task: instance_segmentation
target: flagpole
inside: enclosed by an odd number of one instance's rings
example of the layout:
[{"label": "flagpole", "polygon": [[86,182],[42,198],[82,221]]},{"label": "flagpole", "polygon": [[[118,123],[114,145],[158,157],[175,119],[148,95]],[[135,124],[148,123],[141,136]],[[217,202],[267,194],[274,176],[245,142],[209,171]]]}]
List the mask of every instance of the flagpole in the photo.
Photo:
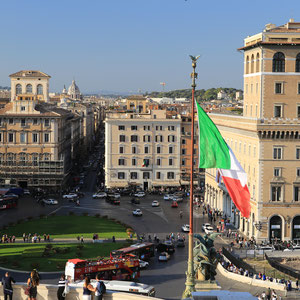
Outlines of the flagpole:
[{"label": "flagpole", "polygon": [[192,86],[192,98],[191,121],[191,153],[190,176],[190,211],[189,226],[190,226],[188,242],[188,268],[186,274],[185,290],[182,296],[183,299],[192,297],[192,292],[195,291],[195,277],[193,257],[193,185],[194,171],[193,173],[194,167],[194,111],[195,109],[194,96],[196,85],[195,80],[197,77],[197,73],[195,72],[196,66],[196,62],[199,57],[190,56],[192,60],[193,73],[191,73],[192,83],[191,88]]}]

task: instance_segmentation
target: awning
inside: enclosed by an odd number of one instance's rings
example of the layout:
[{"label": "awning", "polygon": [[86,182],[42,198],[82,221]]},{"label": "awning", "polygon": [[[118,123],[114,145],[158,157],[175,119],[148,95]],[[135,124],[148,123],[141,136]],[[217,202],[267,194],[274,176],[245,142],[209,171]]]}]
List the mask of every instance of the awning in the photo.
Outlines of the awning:
[{"label": "awning", "polygon": [[152,184],[152,186],[156,186],[169,187],[179,187],[180,185],[180,183],[178,181],[174,182],[161,182],[163,181],[157,182],[153,181]]}]

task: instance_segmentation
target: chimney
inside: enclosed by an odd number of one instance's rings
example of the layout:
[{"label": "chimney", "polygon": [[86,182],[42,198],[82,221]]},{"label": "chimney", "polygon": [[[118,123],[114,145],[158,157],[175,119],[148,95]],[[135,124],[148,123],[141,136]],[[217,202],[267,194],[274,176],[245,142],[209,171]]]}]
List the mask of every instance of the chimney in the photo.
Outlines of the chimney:
[{"label": "chimney", "polygon": [[269,23],[265,25],[265,30],[270,30],[276,27],[276,25],[271,23]]}]

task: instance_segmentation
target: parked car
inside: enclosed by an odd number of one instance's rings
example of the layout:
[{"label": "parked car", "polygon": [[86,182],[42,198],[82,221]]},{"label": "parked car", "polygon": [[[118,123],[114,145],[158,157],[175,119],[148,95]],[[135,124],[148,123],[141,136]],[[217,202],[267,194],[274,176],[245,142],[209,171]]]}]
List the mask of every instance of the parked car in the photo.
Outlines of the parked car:
[{"label": "parked car", "polygon": [[172,200],[173,199],[173,195],[171,194],[165,194],[164,196],[164,200]]},{"label": "parked car", "polygon": [[78,198],[78,194],[76,193],[68,193],[70,194],[66,194],[61,197],[64,199],[66,199],[73,200],[77,198]]},{"label": "parked car", "polygon": [[190,230],[190,226],[187,224],[186,224],[181,227],[181,228],[183,232],[189,232]]},{"label": "parked car", "polygon": [[92,195],[93,199],[99,199],[104,198],[108,195],[104,192],[98,192]]},{"label": "parked car", "polygon": [[206,234],[211,234],[215,231],[214,230],[212,226],[207,226],[204,231],[205,231]]},{"label": "parked car", "polygon": [[177,240],[176,246],[179,247],[185,247],[185,243],[184,239],[180,238]]},{"label": "parked car", "polygon": [[141,191],[137,192],[133,195],[136,197],[144,197],[146,195],[145,192]]},{"label": "parked car", "polygon": [[178,208],[178,204],[177,201],[173,201],[171,205],[172,208]]},{"label": "parked car", "polygon": [[45,204],[50,205],[57,205],[58,203],[58,201],[54,199],[44,199],[41,201]]},{"label": "parked car", "polygon": [[202,231],[205,232],[205,228],[209,226],[211,226],[211,224],[209,223],[204,223],[202,226]]},{"label": "parked car", "polygon": [[142,216],[143,214],[141,210],[139,209],[135,209],[137,210],[132,211],[133,216]]},{"label": "parked car", "polygon": [[162,252],[162,254],[161,252],[158,258],[159,261],[164,261],[165,262],[169,260],[170,259],[170,255],[166,252]]},{"label": "parked car", "polygon": [[149,265],[149,263],[145,261],[141,260],[139,260],[139,265],[140,269],[144,268],[143,269],[148,267]]},{"label": "parked car", "polygon": [[160,204],[158,201],[154,200],[152,203],[152,207],[158,207]]}]

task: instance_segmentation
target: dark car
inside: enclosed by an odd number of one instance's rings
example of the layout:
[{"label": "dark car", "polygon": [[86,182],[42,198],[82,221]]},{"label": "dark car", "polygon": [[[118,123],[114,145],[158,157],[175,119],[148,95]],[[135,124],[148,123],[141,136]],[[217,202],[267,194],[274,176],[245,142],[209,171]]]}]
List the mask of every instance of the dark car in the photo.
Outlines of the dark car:
[{"label": "dark car", "polygon": [[179,247],[185,247],[185,243],[184,239],[180,238],[177,240],[176,246]]},{"label": "dark car", "polygon": [[157,248],[157,251],[161,253],[162,252],[166,252],[170,254],[173,254],[175,252],[175,248],[173,244],[174,243],[168,242],[170,241],[166,241],[162,243],[160,243],[158,244],[156,248]]},{"label": "dark car", "polygon": [[132,198],[131,201],[132,204],[140,204],[140,200],[137,198]]}]

